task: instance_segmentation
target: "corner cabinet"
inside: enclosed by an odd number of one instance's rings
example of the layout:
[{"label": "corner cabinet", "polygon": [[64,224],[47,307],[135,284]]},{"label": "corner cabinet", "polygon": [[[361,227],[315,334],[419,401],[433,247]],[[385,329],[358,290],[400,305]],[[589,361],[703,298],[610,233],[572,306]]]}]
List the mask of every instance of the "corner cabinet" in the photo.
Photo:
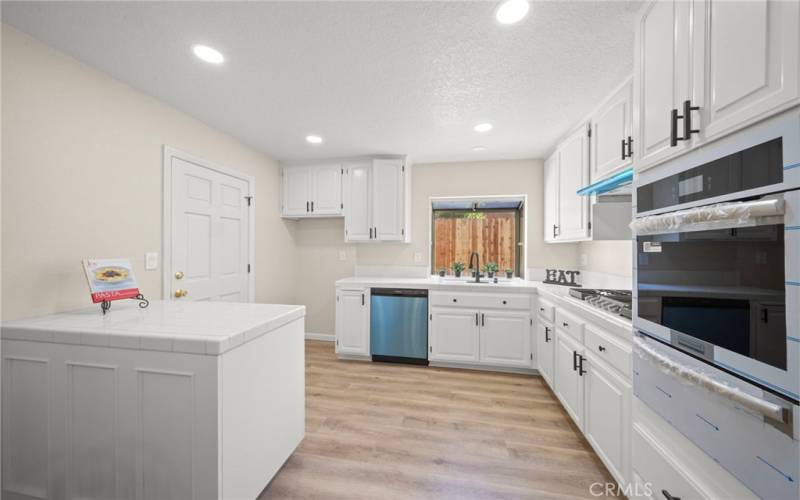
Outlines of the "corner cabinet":
[{"label": "corner cabinet", "polygon": [[754,0],[746,2],[730,2],[722,0],[653,0],[643,7],[636,29],[635,69],[634,73],[635,135],[639,144],[634,153],[636,169],[641,171],[698,146],[721,137],[800,103],[800,2],[778,0]]},{"label": "corner cabinet", "polygon": [[342,195],[342,179],[343,169],[341,164],[322,164],[318,165],[290,166],[283,167],[282,174],[283,193],[281,208],[282,217],[293,218],[330,217],[341,216],[343,212]]},{"label": "corner cabinet", "polygon": [[370,357],[370,289],[366,288],[356,289],[336,289],[336,296],[335,350],[338,355],[362,357]]},{"label": "corner cabinet", "polygon": [[589,140],[591,132],[587,123],[578,128],[561,142],[554,153],[546,160],[544,168],[545,206],[544,214],[545,226],[544,240],[548,242],[571,242],[588,240],[590,236],[589,205],[588,197],[577,195],[577,191],[589,183]]},{"label": "corner cabinet", "polygon": [[409,226],[410,204],[408,198],[410,194],[410,171],[403,158],[375,159],[346,163],[343,168],[344,184],[345,241],[350,242],[409,242]]}]

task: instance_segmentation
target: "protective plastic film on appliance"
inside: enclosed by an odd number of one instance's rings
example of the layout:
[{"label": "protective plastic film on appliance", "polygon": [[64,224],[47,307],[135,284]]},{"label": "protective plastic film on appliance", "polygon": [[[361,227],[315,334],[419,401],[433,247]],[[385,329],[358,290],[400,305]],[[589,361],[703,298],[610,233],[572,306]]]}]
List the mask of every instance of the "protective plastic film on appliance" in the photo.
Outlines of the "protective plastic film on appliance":
[{"label": "protective plastic film on appliance", "polygon": [[664,233],[683,232],[689,230],[706,230],[724,228],[753,226],[758,218],[780,216],[784,214],[784,201],[782,197],[774,198],[743,202],[724,203],[676,211],[665,214],[646,216],[634,219],[630,224],[631,231],[637,235],[660,234]]}]

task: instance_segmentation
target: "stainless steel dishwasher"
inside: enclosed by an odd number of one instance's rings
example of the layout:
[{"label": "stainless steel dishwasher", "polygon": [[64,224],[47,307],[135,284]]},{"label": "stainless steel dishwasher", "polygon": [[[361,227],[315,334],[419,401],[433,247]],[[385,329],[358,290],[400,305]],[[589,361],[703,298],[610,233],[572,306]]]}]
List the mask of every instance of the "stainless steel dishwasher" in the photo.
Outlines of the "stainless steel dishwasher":
[{"label": "stainless steel dishwasher", "polygon": [[370,343],[371,353],[373,361],[398,362],[428,365],[428,291],[417,289],[403,289],[371,288],[370,334]]}]

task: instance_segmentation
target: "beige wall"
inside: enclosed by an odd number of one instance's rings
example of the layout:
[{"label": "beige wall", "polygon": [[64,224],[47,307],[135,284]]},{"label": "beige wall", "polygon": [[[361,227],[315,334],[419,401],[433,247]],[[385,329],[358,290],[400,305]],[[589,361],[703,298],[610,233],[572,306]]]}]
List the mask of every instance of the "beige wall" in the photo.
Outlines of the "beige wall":
[{"label": "beige wall", "polygon": [[9,319],[89,305],[90,301],[80,262],[85,257],[131,257],[142,292],[149,297],[161,296],[161,271],[144,271],[144,252],[161,250],[162,145],[169,145],[256,178],[256,300],[262,302],[294,302],[294,223],[281,220],[278,215],[279,173],[276,161],[178,111],[56,51],[4,24],[2,31],[2,223],[2,318]]},{"label": "beige wall", "polygon": [[632,249],[630,241],[592,241],[590,242],[582,242],[579,249],[582,261],[581,269],[599,273],[610,274],[618,276],[632,277]]}]

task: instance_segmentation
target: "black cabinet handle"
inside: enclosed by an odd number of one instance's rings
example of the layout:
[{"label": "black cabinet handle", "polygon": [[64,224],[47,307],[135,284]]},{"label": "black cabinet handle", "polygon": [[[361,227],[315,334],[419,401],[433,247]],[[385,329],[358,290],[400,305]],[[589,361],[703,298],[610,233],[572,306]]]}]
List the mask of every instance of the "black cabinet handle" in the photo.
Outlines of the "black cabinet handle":
[{"label": "black cabinet handle", "polygon": [[314,201],[311,201],[311,212],[314,212]]},{"label": "black cabinet handle", "polygon": [[671,495],[665,488],[663,491],[662,489],[662,493],[666,499],[667,500],[681,500],[680,497],[676,497]]},{"label": "black cabinet handle", "polygon": [[604,346],[600,345],[599,344],[598,348],[600,352],[603,352],[607,349]]},{"label": "black cabinet handle", "polygon": [[485,314],[481,313],[481,326],[485,326]]},{"label": "black cabinet handle", "polygon": [[458,301],[456,300],[458,299],[454,298],[451,300],[455,303]]},{"label": "black cabinet handle", "polygon": [[578,372],[579,376],[584,376],[582,375],[586,373],[586,370],[584,370],[583,364],[586,358],[582,355],[578,355]]},{"label": "black cabinet handle", "polygon": [[683,135],[682,140],[689,140],[692,134],[701,132],[699,131],[701,130],[692,128],[692,111],[698,111],[700,108],[696,106],[692,106],[690,100],[685,100],[683,104]]},{"label": "black cabinet handle", "polygon": [[557,225],[553,225],[553,238],[557,237],[558,233],[557,231],[558,231],[559,226]]},{"label": "black cabinet handle", "polygon": [[566,328],[570,327],[568,326],[570,325],[566,322],[562,322],[562,326]]},{"label": "black cabinet handle", "polygon": [[628,136],[627,141],[627,158],[632,158],[633,151],[632,148],[633,138],[630,136]]},{"label": "black cabinet handle", "polygon": [[306,205],[306,210],[307,212],[311,211],[309,209],[309,203],[307,200]]},{"label": "black cabinet handle", "polygon": [[362,306],[366,305],[365,304],[365,294],[362,293],[361,295],[362,301]]},{"label": "black cabinet handle", "polygon": [[621,141],[621,159],[624,160],[626,159],[626,141],[627,140],[623,139]]},{"label": "black cabinet handle", "polygon": [[678,141],[683,139],[680,137],[678,137],[678,125],[677,123],[678,119],[682,118],[678,113],[678,109],[671,109],[670,136],[670,146],[673,147],[677,145]]},{"label": "black cabinet handle", "polygon": [[508,303],[506,302],[508,301],[504,300],[501,302],[505,305]]},{"label": "black cabinet handle", "polygon": [[549,327],[545,327],[545,342],[548,343],[550,342],[550,336],[549,338],[550,329]]},{"label": "black cabinet handle", "polygon": [[545,310],[545,309],[541,307],[539,308],[540,312],[544,312]]},{"label": "black cabinet handle", "polygon": [[573,351],[573,371],[577,371],[578,367],[578,366],[577,355],[578,357],[577,351]]},{"label": "black cabinet handle", "polygon": [[475,323],[477,327],[479,324],[479,313],[476,312],[475,315]]}]

